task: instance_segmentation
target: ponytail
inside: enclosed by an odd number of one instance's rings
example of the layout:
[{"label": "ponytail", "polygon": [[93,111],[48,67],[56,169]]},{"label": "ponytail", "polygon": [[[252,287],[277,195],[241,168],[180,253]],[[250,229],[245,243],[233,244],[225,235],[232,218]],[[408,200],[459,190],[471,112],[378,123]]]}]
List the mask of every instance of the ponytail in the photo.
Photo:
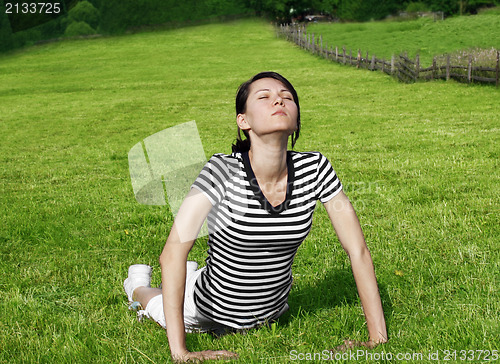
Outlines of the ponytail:
[{"label": "ponytail", "polygon": [[248,134],[246,131],[242,131],[246,137],[247,138],[243,140],[241,136],[241,130],[239,127],[237,137],[235,141],[232,145],[232,152],[235,153],[239,152],[241,153],[248,152],[250,149],[250,139]]}]

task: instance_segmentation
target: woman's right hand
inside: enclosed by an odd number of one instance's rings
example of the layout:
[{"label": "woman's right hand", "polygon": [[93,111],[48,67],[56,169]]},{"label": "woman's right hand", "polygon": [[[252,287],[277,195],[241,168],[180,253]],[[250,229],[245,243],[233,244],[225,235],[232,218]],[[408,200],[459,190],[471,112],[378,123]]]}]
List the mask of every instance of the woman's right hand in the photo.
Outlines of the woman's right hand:
[{"label": "woman's right hand", "polygon": [[201,362],[205,360],[233,359],[238,358],[238,354],[228,351],[224,350],[216,351],[208,350],[204,350],[206,351],[192,352],[186,351],[185,353],[178,355],[173,355],[174,362],[178,363],[187,362]]}]

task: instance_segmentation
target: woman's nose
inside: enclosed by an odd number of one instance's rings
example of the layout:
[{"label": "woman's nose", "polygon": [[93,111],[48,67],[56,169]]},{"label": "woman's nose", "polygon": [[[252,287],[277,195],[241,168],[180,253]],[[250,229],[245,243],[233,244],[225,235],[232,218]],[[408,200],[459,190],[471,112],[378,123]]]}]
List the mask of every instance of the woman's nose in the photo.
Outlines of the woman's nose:
[{"label": "woman's nose", "polygon": [[284,101],[283,100],[279,95],[276,99],[274,104],[276,105],[280,104],[278,105],[284,105]]}]

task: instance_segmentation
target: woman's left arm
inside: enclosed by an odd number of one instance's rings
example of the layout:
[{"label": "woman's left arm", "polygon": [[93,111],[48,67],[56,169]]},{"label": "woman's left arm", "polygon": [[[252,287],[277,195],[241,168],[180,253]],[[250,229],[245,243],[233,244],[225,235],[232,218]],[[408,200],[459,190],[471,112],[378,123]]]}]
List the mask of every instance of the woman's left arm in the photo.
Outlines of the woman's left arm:
[{"label": "woman's left arm", "polygon": [[[342,191],[324,204],[330,219],[340,241],[350,260],[353,274],[357,287],[359,295],[366,319],[370,341],[365,343],[357,343],[360,345],[371,347],[387,341],[387,331],[379,292],[372,259],[364,238],[358,218],[350,201],[343,191]],[[346,346],[355,346],[356,344],[346,340]]]}]

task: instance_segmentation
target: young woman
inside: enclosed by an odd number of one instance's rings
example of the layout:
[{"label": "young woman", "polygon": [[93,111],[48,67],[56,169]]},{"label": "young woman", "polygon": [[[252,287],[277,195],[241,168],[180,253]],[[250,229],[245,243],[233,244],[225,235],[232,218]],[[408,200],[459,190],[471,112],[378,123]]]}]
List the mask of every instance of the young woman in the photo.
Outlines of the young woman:
[{"label": "young woman", "polygon": [[[288,309],[287,299],[292,283],[291,267],[296,251],[309,232],[317,199],[323,203],[339,239],[349,257],[366,319],[370,340],[363,343],[345,342],[344,348],[360,345],[371,347],[387,341],[386,326],[372,260],[364,239],[357,216],[328,160],[318,152],[301,153],[287,150],[289,138],[293,147],[300,133],[300,111],[297,93],[288,80],[275,72],[262,72],[241,85],[236,96],[236,119],[238,127],[238,138],[231,155],[216,154],[207,162],[180,208],[160,258],[162,289],[150,287],[151,267],[144,265],[131,266],[124,287],[130,301],[138,301],[144,309],[143,314],[153,319],[166,328],[172,357],[179,361],[211,359],[232,357],[237,355],[227,351],[188,352],[184,333],[194,331],[222,333],[230,331],[255,327],[276,319]],[[208,254],[206,266],[198,270],[196,262],[187,262],[188,254],[206,218],[209,227]]]}]

